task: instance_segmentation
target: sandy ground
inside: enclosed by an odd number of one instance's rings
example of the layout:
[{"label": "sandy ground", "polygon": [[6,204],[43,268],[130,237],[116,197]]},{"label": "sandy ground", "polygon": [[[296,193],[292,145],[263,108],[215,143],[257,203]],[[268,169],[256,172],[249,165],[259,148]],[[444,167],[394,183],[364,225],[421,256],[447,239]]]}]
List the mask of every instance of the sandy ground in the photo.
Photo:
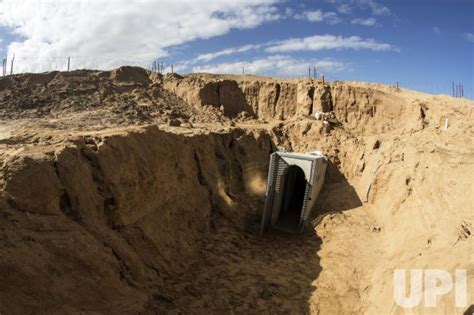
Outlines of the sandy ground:
[{"label": "sandy ground", "polygon": [[[44,312],[69,313],[205,313],[424,314],[462,314],[473,302],[474,265],[473,242],[474,101],[431,95],[375,84],[356,82],[335,82],[325,86],[317,80],[206,75],[161,77],[136,68],[123,68],[110,72],[88,71],[15,76],[0,79],[0,210],[0,311],[7,313]],[[322,150],[330,160],[323,189],[311,217],[312,223],[300,236],[271,231],[260,237],[258,233],[269,154],[278,148],[299,152]],[[408,311],[395,304],[393,297],[393,270],[398,268],[467,269],[470,283],[467,307],[455,307],[453,293],[440,297],[436,308],[425,308],[422,304]],[[330,106],[338,120],[328,132],[320,121],[309,118],[312,112]]]}]

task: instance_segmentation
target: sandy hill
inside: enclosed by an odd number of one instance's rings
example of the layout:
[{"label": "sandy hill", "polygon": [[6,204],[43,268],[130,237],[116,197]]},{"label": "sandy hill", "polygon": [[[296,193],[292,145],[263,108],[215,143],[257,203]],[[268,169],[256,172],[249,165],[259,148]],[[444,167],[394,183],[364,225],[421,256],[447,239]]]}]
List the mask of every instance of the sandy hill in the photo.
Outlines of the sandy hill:
[{"label": "sandy hill", "polygon": [[[262,77],[201,74],[162,76],[139,68],[125,67],[112,71],[81,71],[15,75],[0,79],[0,313],[169,313],[224,313],[405,314],[393,301],[393,269],[402,268],[468,269],[470,284],[474,279],[474,210],[474,128],[474,101],[431,95],[383,85],[352,82],[323,82],[312,79],[283,79]],[[289,235],[270,231],[260,238],[258,231],[265,190],[269,154],[280,148],[297,152],[321,150],[330,160],[323,189],[312,213],[312,224],[300,235]],[[464,309],[454,307],[454,293],[441,296],[436,309],[414,308],[412,313],[463,313]],[[329,129],[312,115],[318,111],[335,114]]]}]

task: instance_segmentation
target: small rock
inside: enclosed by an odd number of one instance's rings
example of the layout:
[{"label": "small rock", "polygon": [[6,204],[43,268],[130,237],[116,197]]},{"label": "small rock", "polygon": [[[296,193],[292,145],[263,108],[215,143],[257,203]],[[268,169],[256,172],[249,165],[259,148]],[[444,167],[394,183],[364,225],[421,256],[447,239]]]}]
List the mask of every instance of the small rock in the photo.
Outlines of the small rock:
[{"label": "small rock", "polygon": [[377,226],[373,226],[371,229],[372,232],[378,232],[376,233],[381,232],[381,228]]},{"label": "small rock", "polygon": [[169,126],[179,127],[181,125],[181,121],[178,119],[170,119],[169,124]]},{"label": "small rock", "polygon": [[379,148],[381,144],[382,143],[378,140],[376,140],[373,146],[373,148],[374,150]]}]

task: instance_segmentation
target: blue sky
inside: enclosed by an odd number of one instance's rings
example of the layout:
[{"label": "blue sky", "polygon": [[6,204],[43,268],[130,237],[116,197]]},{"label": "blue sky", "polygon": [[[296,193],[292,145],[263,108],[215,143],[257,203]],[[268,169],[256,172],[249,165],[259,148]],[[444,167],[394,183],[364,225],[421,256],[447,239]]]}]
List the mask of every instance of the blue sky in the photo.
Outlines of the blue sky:
[{"label": "blue sky", "polygon": [[15,67],[16,72],[64,69],[66,57],[72,56],[72,68],[108,68],[123,64],[134,64],[147,66],[156,59],[180,72],[201,72],[250,73],[279,76],[306,76],[308,66],[314,66],[329,79],[368,81],[394,84],[398,80],[402,87],[434,93],[450,94],[452,81],[463,83],[466,97],[474,98],[474,0],[393,1],[373,0],[331,0],[309,1],[249,0],[235,1],[127,1],[123,0],[105,1],[4,0],[0,5],[0,55],[16,56]]}]

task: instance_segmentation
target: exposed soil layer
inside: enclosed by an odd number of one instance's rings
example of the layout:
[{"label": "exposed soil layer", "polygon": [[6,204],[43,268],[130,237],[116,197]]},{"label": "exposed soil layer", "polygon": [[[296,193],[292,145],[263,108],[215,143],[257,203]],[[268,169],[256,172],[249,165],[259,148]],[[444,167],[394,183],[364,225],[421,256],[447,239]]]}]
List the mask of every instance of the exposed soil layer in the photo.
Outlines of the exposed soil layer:
[{"label": "exposed soil layer", "polygon": [[[202,74],[161,76],[138,68],[125,67],[110,72],[82,71],[18,75],[0,79],[0,312],[20,314],[34,312],[85,313],[228,313],[405,314],[393,299],[393,270],[397,268],[467,269],[470,283],[474,281],[473,231],[474,101],[436,96],[375,84],[342,81],[329,84],[310,79],[290,79]],[[330,159],[323,189],[310,218],[312,222],[300,236],[271,231],[258,236],[261,210],[263,206],[269,155],[279,148],[297,152],[320,150]],[[439,297],[437,308],[428,310],[419,305],[413,313],[464,313],[464,308],[454,308],[454,293]],[[317,111],[333,113],[330,130],[312,116]],[[473,305],[471,290],[468,302]]]}]

